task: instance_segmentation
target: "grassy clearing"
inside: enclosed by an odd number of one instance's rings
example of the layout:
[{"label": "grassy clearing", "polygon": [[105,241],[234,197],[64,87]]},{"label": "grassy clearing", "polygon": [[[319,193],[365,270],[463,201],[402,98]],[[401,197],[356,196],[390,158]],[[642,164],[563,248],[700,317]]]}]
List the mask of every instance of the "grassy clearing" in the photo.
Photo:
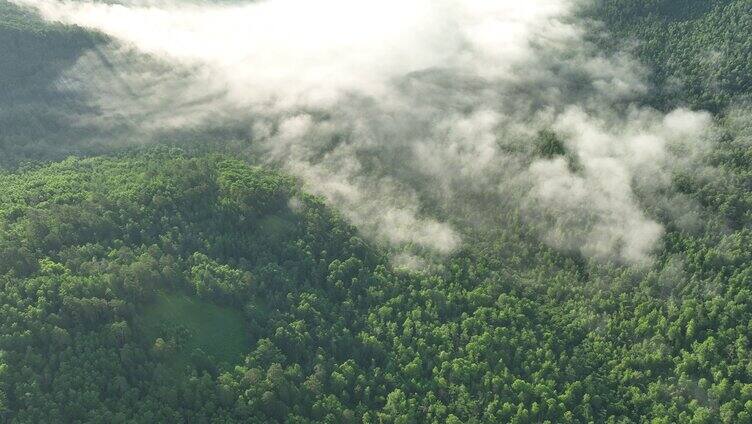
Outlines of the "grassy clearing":
[{"label": "grassy clearing", "polygon": [[177,361],[184,363],[190,360],[192,354],[199,349],[212,358],[215,363],[236,364],[250,345],[250,340],[244,319],[241,313],[234,309],[220,306],[180,293],[160,293],[154,302],[145,309],[142,316],[143,330],[147,338],[153,343],[160,338],[164,341],[166,355],[177,355]]}]

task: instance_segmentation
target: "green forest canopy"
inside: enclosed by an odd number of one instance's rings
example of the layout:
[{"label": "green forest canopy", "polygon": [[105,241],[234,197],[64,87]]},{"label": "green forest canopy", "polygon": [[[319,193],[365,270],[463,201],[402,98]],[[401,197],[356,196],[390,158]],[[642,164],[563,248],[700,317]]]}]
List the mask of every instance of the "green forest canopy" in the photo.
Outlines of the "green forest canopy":
[{"label": "green forest canopy", "polygon": [[[188,156],[175,149],[155,149],[113,158],[74,159],[0,176],[0,247],[2,314],[2,394],[4,414],[18,422],[59,421],[332,421],[412,422],[449,420],[494,422],[641,421],[647,420],[744,422],[752,405],[752,358],[749,353],[751,254],[749,216],[731,234],[668,235],[666,252],[650,271],[639,271],[587,262],[555,253],[513,227],[453,256],[437,275],[392,270],[387,260],[317,199],[300,192],[294,180],[217,155]],[[265,225],[271,215],[287,223],[283,227]],[[226,346],[216,347],[219,326]],[[290,198],[298,199],[303,205],[290,209]],[[684,258],[684,270],[677,268],[677,254]]]},{"label": "green forest canopy", "polygon": [[[708,159],[720,172],[715,183],[693,175],[675,175],[674,186],[703,206],[707,228],[727,229],[690,234],[669,227],[656,262],[645,271],[594,262],[548,249],[522,224],[481,235],[430,273],[394,270],[383,251],[360,238],[359,232],[288,176],[221,155],[166,147],[17,167],[29,158],[59,159],[72,152],[88,156],[81,131],[56,118],[56,108],[76,104],[76,99],[56,97],[55,75],[100,37],[79,29],[43,24],[6,3],[0,3],[0,146],[9,169],[0,173],[0,416],[9,422],[346,422],[401,423],[424,422],[567,422],[752,423],[752,249],[752,146],[749,129],[733,124]],[[752,92],[752,53],[749,34],[752,5],[747,1],[661,1],[603,0],[589,11],[608,27],[610,40],[636,39],[638,56],[651,67],[657,95],[650,101],[659,109],[684,104],[714,110],[723,124],[730,106],[740,106]],[[542,154],[565,154],[554,135],[543,134]],[[715,51],[717,61],[700,60]]]}]

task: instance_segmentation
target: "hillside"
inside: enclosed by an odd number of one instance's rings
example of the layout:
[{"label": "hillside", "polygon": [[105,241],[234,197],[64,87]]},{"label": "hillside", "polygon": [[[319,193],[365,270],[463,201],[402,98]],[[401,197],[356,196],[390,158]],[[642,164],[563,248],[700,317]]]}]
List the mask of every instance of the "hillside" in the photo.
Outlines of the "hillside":
[{"label": "hillside", "polygon": [[[512,229],[452,258],[436,275],[392,270],[380,255],[318,201],[301,193],[290,179],[219,156],[189,158],[177,151],[160,150],[117,158],[76,160],[2,175],[0,246],[3,290],[3,394],[5,415],[18,422],[59,421],[247,420],[420,420],[472,419],[562,422],[616,418],[680,420],[749,417],[743,402],[750,394],[747,324],[752,316],[748,284],[752,272],[749,227],[723,236],[670,234],[664,258],[647,273],[567,259],[531,241],[520,240]],[[252,344],[220,355],[210,333],[236,327]],[[195,325],[211,325],[211,314],[225,314],[209,334]],[[165,302],[203,302],[204,307],[169,306]],[[145,327],[153,316],[164,324]]]},{"label": "hillside", "polygon": [[[493,25],[508,25],[509,17],[486,21],[495,9],[484,9],[473,39],[453,33],[478,11],[454,2],[434,15],[426,22],[422,13],[390,19],[398,3],[381,16],[361,16],[374,39],[356,34],[342,45],[317,24],[318,14],[292,22],[308,31],[265,40],[272,47],[236,52],[211,45],[211,36],[247,27],[245,18],[287,24],[288,10],[277,16],[276,0],[260,12],[247,5],[122,5],[44,2],[65,24],[30,8],[0,0],[0,422],[159,423],[752,423],[752,85],[752,6],[748,0],[594,0],[562,18],[529,8],[533,42],[481,51]],[[191,60],[158,54],[172,39],[141,40],[148,31],[177,40],[208,41],[182,50]],[[144,22],[143,30],[103,22],[117,13]],[[408,46],[397,59],[380,48],[391,36]],[[242,61],[259,56],[272,72],[256,74]],[[257,105],[248,86],[274,92]],[[348,78],[362,67],[385,80]],[[97,98],[103,83],[123,82],[122,86]],[[389,73],[415,61],[426,69]],[[415,40],[397,30],[408,20]],[[542,37],[536,12],[549,29]],[[444,56],[456,43],[462,55]],[[295,40],[291,63],[283,59]],[[515,25],[528,17],[512,15]]]},{"label": "hillside", "polygon": [[720,112],[740,101],[748,102],[752,87],[752,41],[747,33],[752,24],[752,4],[743,0],[684,0],[680,1],[598,0],[590,7],[587,13],[599,21],[607,29],[606,44],[620,43],[632,44],[640,59],[653,70],[654,102],[664,108],[681,104]]}]

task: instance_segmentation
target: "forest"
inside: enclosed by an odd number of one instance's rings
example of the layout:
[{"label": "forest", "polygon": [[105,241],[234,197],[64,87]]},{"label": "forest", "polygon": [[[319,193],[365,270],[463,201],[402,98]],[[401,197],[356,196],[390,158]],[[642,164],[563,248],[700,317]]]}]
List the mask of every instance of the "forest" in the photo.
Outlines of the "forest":
[{"label": "forest", "polygon": [[[101,126],[85,117],[95,109],[67,72],[93,50],[105,62],[113,35],[81,25],[50,21],[23,4],[0,1],[0,421],[11,423],[654,423],[752,423],[752,103],[752,3],[748,0],[598,0],[583,2],[572,17],[583,23],[585,40],[600,56],[631,54],[648,80],[634,105],[657,115],[679,108],[708,112],[714,138],[688,167],[671,168],[654,192],[636,183],[635,196],[680,199],[692,213],[676,218],[669,206],[654,200],[639,203],[662,230],[649,259],[636,263],[550,242],[549,219],[534,220],[526,207],[488,206],[481,190],[444,204],[436,193],[418,190],[414,198],[424,202],[414,215],[451,223],[462,241],[448,253],[421,246],[421,239],[376,238],[361,213],[311,183],[316,168],[259,159],[260,150],[243,141],[257,133],[231,120],[190,127],[165,127],[147,136],[125,124]],[[502,145],[533,168],[537,160],[558,161],[575,176],[588,171],[587,157],[556,128],[536,132],[522,145]],[[382,162],[396,151],[375,153],[363,168],[376,174],[393,172]],[[330,140],[310,159],[315,166],[345,142]],[[414,181],[403,173],[385,181]],[[378,184],[363,185],[380,197]],[[577,83],[563,91],[589,89]],[[288,142],[279,136],[271,147]]]}]

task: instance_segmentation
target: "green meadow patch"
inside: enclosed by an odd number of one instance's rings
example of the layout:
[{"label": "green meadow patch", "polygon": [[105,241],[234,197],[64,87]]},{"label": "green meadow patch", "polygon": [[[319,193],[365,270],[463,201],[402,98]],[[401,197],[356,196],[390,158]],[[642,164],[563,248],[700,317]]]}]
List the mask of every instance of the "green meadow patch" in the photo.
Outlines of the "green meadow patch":
[{"label": "green meadow patch", "polygon": [[143,331],[148,340],[153,344],[152,348],[163,357],[177,360],[178,365],[199,361],[209,361],[216,364],[237,364],[251,343],[246,323],[241,312],[235,309],[216,305],[183,293],[163,293],[158,294],[154,302],[146,307],[142,316]]}]

